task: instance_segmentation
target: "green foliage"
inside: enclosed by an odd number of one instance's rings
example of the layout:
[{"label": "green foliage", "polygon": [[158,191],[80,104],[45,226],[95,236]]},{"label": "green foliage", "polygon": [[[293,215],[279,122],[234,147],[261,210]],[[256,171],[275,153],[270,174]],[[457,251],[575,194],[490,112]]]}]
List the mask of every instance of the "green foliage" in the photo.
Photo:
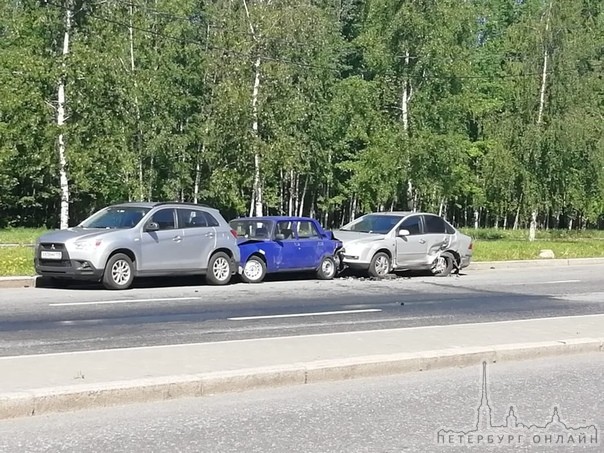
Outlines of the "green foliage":
[{"label": "green foliage", "polygon": [[[0,175],[0,227],[57,225],[60,195],[56,116],[58,79],[63,72],[66,80],[66,142],[72,225],[107,203],[126,200],[198,200],[215,205],[232,216],[249,212],[254,174],[254,154],[258,154],[265,210],[270,213],[300,212],[317,216],[331,227],[365,211],[415,208],[439,212],[459,226],[472,225],[477,214],[479,226],[526,226],[532,211],[537,211],[540,226],[554,228],[602,227],[604,220],[604,83],[604,6],[592,0],[562,1],[525,0],[457,1],[328,0],[305,2],[251,0],[200,2],[194,0],[142,2],[49,2],[0,0]],[[68,57],[61,57],[65,7],[75,5]],[[257,70],[260,82],[257,99],[258,131],[253,130],[253,86]],[[545,60],[547,64],[543,103],[540,98]]]}]

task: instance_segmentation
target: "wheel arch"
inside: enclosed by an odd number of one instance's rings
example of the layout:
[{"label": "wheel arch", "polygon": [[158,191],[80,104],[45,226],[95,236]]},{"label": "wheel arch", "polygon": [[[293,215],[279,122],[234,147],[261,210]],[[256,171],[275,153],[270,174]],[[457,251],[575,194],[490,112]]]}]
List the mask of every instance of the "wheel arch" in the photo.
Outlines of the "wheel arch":
[{"label": "wheel arch", "polygon": [[117,254],[123,254],[129,257],[132,262],[134,266],[134,270],[136,273],[138,266],[136,255],[131,249],[125,248],[118,248],[109,253],[105,261],[105,263],[104,267],[106,267],[107,263],[111,257],[115,256]]}]

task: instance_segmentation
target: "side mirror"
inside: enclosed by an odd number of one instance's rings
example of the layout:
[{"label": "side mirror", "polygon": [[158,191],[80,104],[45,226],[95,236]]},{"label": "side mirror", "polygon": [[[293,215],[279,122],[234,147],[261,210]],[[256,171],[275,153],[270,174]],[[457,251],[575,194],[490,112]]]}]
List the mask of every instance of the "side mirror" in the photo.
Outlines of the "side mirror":
[{"label": "side mirror", "polygon": [[276,234],[275,236],[275,240],[280,241],[284,240],[285,238],[284,234]]},{"label": "side mirror", "polygon": [[409,236],[410,234],[409,230],[405,229],[402,229],[398,231],[398,236],[401,237]]},{"label": "side mirror", "polygon": [[145,227],[145,231],[148,232],[152,232],[157,231],[160,229],[158,223],[154,222],[149,222]]}]

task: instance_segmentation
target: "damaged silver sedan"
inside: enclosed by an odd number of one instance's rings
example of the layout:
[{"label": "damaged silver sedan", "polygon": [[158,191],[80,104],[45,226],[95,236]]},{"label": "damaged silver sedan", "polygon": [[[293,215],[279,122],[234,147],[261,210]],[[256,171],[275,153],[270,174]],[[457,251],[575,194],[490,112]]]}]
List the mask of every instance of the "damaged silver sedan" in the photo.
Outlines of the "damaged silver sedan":
[{"label": "damaged silver sedan", "polygon": [[344,226],[339,230],[334,231],[334,235],[344,243],[341,258],[345,266],[365,272],[373,277],[382,278],[392,271],[431,271],[434,275],[445,276],[468,266],[472,256],[472,239],[459,231],[439,216],[428,213],[406,212],[386,212],[367,214]]}]

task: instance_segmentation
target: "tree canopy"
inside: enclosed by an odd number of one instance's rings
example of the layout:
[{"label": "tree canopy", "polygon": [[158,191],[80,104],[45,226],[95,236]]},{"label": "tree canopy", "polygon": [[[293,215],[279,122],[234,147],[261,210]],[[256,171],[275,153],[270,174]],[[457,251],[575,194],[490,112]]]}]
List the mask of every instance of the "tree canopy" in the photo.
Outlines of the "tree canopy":
[{"label": "tree canopy", "polygon": [[[542,225],[552,227],[601,227],[604,213],[604,4],[598,0],[178,0],[0,0],[0,226],[58,226],[61,207],[61,171],[67,177],[71,225],[111,202],[145,200],[202,201],[220,208],[227,217],[263,212],[314,215],[330,228],[368,211],[415,209],[440,213],[455,224],[508,227],[526,224],[534,211]],[[59,84],[64,83],[65,123],[57,122]],[[65,163],[61,164],[58,141],[63,136]],[[70,37],[68,54],[63,47],[65,34]]]}]

